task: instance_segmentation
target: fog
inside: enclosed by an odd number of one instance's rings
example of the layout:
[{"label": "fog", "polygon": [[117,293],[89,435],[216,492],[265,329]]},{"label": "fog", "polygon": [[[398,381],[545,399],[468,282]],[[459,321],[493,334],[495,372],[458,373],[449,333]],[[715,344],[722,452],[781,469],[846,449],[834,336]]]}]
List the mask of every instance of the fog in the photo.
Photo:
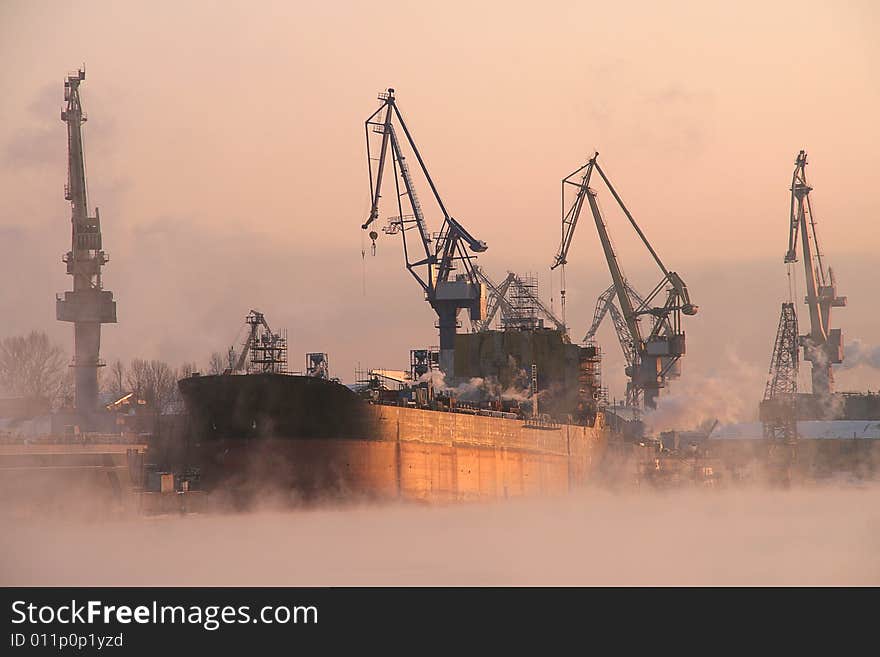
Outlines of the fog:
[{"label": "fog", "polygon": [[65,518],[8,520],[0,540],[0,585],[285,585],[289,586],[384,585],[880,585],[880,487],[843,486],[781,490],[743,489],[669,492],[591,489],[565,497],[455,506],[369,505],[290,511],[268,510],[247,514],[91,520]]}]

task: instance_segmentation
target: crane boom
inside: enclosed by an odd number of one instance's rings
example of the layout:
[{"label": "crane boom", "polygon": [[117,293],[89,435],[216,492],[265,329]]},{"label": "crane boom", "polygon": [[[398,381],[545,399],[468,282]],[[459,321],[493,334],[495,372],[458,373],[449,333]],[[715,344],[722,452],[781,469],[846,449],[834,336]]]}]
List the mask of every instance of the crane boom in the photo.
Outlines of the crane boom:
[{"label": "crane boom", "polygon": [[487,300],[487,309],[484,317],[480,320],[473,322],[473,328],[475,332],[488,331],[500,310],[502,316],[514,314],[514,310],[507,297],[508,290],[515,279],[515,274],[510,273],[501,284],[496,285],[488,276],[481,267],[477,267],[476,271],[481,281],[486,287],[488,291]]},{"label": "crane boom", "polygon": [[613,302],[613,297],[615,293],[615,289],[613,285],[600,294],[597,300],[593,321],[582,342],[590,342],[594,337],[602,321],[608,312],[610,306]]},{"label": "crane boom", "polygon": [[[384,178],[384,170],[386,162],[385,154],[387,150],[389,139],[391,134],[391,130],[382,130],[382,136],[378,166],[378,170],[375,182],[372,173],[372,157],[368,161],[370,172],[371,196],[372,201],[370,214],[366,222],[362,225],[362,229],[366,229],[378,218],[379,204],[379,200],[381,197],[381,185]],[[390,126],[392,109],[391,105],[387,105],[384,123],[376,125]],[[369,149],[369,119],[366,127],[367,144]],[[374,118],[382,110],[381,106],[370,118]]]},{"label": "crane boom", "polygon": [[596,225],[600,240],[611,275],[618,303],[628,327],[634,343],[639,345],[642,341],[641,332],[635,312],[627,291],[626,281],[607,231],[607,227],[596,200],[596,194],[591,189],[587,188],[586,192],[591,211]]},{"label": "crane boom", "polygon": [[[584,193],[579,192],[576,196],[574,203],[563,216],[562,227],[562,239],[557,253],[551,266],[551,270],[567,263],[567,257],[583,204]],[[589,187],[590,179],[596,158],[592,158],[588,163],[571,173],[564,179],[563,188],[563,209],[564,211],[565,187],[565,182],[582,173],[578,186],[581,190],[585,190]]]}]

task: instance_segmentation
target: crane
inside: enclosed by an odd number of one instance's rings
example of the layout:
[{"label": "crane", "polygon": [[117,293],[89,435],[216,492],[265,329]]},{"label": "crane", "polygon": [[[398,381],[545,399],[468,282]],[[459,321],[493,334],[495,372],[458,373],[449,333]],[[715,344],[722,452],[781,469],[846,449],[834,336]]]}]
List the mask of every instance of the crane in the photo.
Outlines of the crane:
[{"label": "crane", "polygon": [[[551,269],[565,266],[576,227],[585,201],[590,208],[609,269],[622,321],[615,324],[627,360],[628,396],[636,406],[642,398],[647,408],[656,407],[656,398],[668,377],[677,375],[681,357],[685,354],[685,336],[681,323],[681,314],[696,315],[699,307],[691,302],[688,290],[683,280],[677,273],[666,268],[625,205],[597,161],[597,151],[587,162],[562,180],[563,215],[562,220],[562,239]],[[605,220],[598,205],[596,192],[589,186],[593,172],[596,171],[662,272],[662,278],[647,296],[633,295],[611,241]],[[568,210],[565,205],[566,193],[572,186],[577,192]],[[651,317],[652,325],[646,335],[639,322],[642,317]],[[651,305],[665,289],[667,296],[662,306]],[[561,294],[564,313],[564,290]]]},{"label": "crane", "polygon": [[541,315],[548,320],[565,335],[567,331],[561,320],[545,305],[531,288],[522,278],[510,272],[501,284],[496,284],[480,266],[475,268],[478,277],[488,290],[486,313],[482,319],[472,322],[472,331],[477,332],[490,330],[494,320],[500,311],[502,325],[506,327],[529,328],[537,328],[539,321],[537,315]]},{"label": "crane", "polygon": [[75,405],[81,421],[88,427],[98,408],[98,368],[103,366],[100,356],[101,324],[117,322],[116,304],[112,292],[102,287],[102,267],[110,260],[103,249],[100,214],[96,206],[94,216],[89,216],[82,125],[88,120],[80,98],[80,85],[85,79],[85,69],[79,69],[76,73],[68,76],[64,83],[64,99],[67,104],[61,115],[61,120],[66,123],[68,136],[68,181],[65,187],[65,199],[71,202],[71,249],[62,258],[68,273],[73,277],[73,289],[56,298],[56,319],[74,323],[74,339]]},{"label": "crane", "polygon": [[842,307],[846,305],[846,297],[837,296],[836,283],[833,270],[824,264],[819,246],[815,221],[809,196],[812,189],[807,182],[805,170],[807,163],[807,153],[802,149],[796,158],[791,187],[789,243],[784,262],[790,265],[798,261],[797,242],[800,233],[806,281],[806,302],[810,315],[810,332],[799,337],[799,344],[804,350],[804,360],[811,362],[812,394],[824,399],[831,397],[833,384],[832,365],[843,361],[843,346],[841,329],[830,329],[830,315],[832,307]]},{"label": "crane", "polygon": [[[378,219],[383,179],[390,161],[394,174],[397,215],[390,217],[382,232],[389,234],[401,233],[406,268],[422,288],[426,299],[438,316],[440,360],[440,369],[450,378],[454,376],[454,347],[459,311],[466,308],[472,321],[481,319],[485,315],[486,291],[475,270],[474,254],[486,251],[486,243],[473,237],[447,210],[397,105],[393,87],[378,95],[381,105],[365,122],[368,165],[370,177],[371,207],[369,217],[361,226],[365,231]],[[439,233],[432,237],[428,230],[422,206],[417,194],[415,183],[401,143],[398,126],[416,159],[421,172],[443,217],[443,222]],[[380,136],[377,155],[370,141]],[[374,243],[379,234],[373,229],[369,234]]]}]

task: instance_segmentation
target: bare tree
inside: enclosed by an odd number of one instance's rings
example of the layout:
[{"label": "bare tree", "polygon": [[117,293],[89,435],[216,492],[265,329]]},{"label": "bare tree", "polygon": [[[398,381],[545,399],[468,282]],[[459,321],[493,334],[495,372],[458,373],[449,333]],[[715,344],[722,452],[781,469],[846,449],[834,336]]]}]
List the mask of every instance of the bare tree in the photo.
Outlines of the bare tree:
[{"label": "bare tree", "polygon": [[228,359],[220,352],[213,352],[209,362],[209,374],[214,375],[222,374],[228,367]]},{"label": "bare tree", "polygon": [[61,377],[58,392],[55,402],[53,403],[53,407],[73,408],[75,403],[75,385],[74,368],[68,366]]},{"label": "bare tree", "polygon": [[128,390],[134,393],[135,397],[139,400],[144,400],[148,402],[151,395],[149,377],[149,362],[142,359],[134,358],[130,363],[127,371],[125,375],[125,380]]},{"label": "bare tree", "polygon": [[131,361],[126,377],[126,383],[139,400],[143,400],[149,408],[159,414],[166,412],[174,398],[177,385],[177,377],[175,371],[162,361],[156,360],[148,361],[136,358]]},{"label": "bare tree", "polygon": [[160,416],[169,410],[177,395],[177,374],[167,363],[157,360],[149,361],[135,358],[131,361],[125,378],[128,386],[138,400],[143,401],[146,409],[154,415],[153,429],[157,436],[160,428]]},{"label": "bare tree", "polygon": [[126,380],[126,374],[125,367],[121,360],[118,359],[109,366],[105,381],[105,389],[115,400],[119,399],[124,395],[131,391],[127,389]]},{"label": "bare tree", "polygon": [[56,405],[65,392],[65,381],[67,373],[66,357],[62,348],[50,341],[48,335],[43,332],[33,331],[25,336],[11,336],[0,341],[0,385],[11,394],[44,399]]},{"label": "bare tree", "polygon": [[167,363],[153,359],[149,364],[149,379],[152,395],[154,409],[160,414],[167,412],[171,403],[174,399],[177,388],[177,377],[175,371],[169,367]]},{"label": "bare tree", "polygon": [[190,376],[198,370],[195,362],[184,362],[180,367],[178,371],[179,378],[186,378]]}]

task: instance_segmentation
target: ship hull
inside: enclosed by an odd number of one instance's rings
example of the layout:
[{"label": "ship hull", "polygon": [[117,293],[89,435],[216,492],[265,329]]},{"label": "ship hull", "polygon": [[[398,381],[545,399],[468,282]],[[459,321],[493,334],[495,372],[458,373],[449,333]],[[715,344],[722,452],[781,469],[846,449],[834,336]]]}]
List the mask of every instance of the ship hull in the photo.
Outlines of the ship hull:
[{"label": "ship hull", "polygon": [[[312,407],[299,419],[263,419],[265,426],[296,428],[293,432],[256,434],[253,423],[232,423],[243,435],[220,425],[206,408],[215,406],[208,394],[217,384],[195,385],[180,381],[187,407],[195,421],[191,454],[201,471],[206,489],[247,498],[263,495],[282,495],[305,499],[330,498],[372,498],[446,502],[488,500],[529,495],[559,495],[589,483],[604,453],[608,438],[604,428],[562,424],[537,427],[516,419],[367,403],[342,386],[311,397]],[[298,395],[308,383],[295,381],[303,377],[280,377],[289,381],[263,382],[263,386],[283,386],[291,407],[302,408]],[[248,411],[257,420],[263,410],[252,395],[246,404],[225,399],[224,406]],[[226,382],[227,386],[249,387],[258,382]],[[346,399],[343,412],[329,399]],[[247,379],[241,376],[200,378]]]}]

